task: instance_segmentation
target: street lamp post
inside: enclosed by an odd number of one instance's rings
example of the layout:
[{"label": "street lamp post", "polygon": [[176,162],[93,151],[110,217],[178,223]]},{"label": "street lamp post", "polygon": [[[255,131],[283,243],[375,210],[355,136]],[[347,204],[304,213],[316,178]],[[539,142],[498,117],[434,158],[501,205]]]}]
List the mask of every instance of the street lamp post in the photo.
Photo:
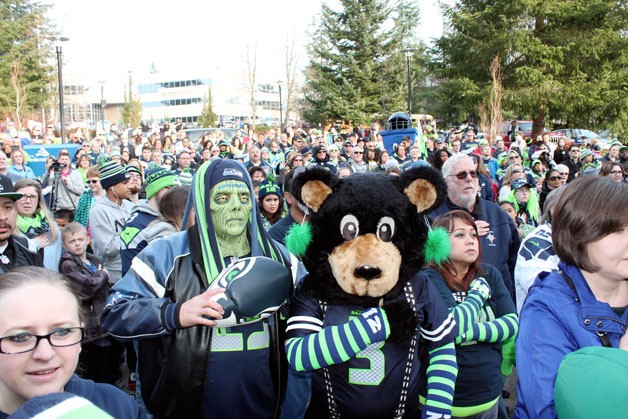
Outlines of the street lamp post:
[{"label": "street lamp post", "polygon": [[60,126],[61,139],[62,143],[65,142],[65,126],[64,103],[64,93],[63,89],[62,68],[62,48],[60,43],[63,42],[69,41],[69,38],[63,37],[52,37],[47,39],[52,41],[57,42],[56,50],[58,77],[59,110]]},{"label": "street lamp post", "polygon": [[283,117],[282,98],[282,81],[280,80],[279,79],[276,83],[278,84],[279,90],[279,101],[280,121],[280,126],[282,130],[283,128]]},{"label": "street lamp post", "polygon": [[401,52],[404,52],[406,57],[407,69],[407,74],[408,94],[407,98],[408,110],[408,115],[412,115],[412,95],[411,72],[411,64],[413,53],[415,50],[411,48],[406,48]]}]

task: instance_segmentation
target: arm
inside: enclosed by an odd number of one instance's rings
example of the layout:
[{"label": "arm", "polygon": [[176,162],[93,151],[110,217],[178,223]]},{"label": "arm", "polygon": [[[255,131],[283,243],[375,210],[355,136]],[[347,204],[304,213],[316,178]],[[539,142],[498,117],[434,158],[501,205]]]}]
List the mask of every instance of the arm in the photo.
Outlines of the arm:
[{"label": "arm", "polygon": [[453,401],[454,391],[458,370],[455,348],[453,341],[429,351],[429,358],[430,362],[426,372],[427,376],[427,394],[425,406],[422,412],[422,418],[449,418],[451,414],[451,408]]},{"label": "arm", "polygon": [[554,385],[558,369],[564,356],[578,348],[572,341],[567,330],[563,326],[559,320],[544,302],[536,300],[527,302],[521,314],[519,335],[516,341],[516,358],[518,378],[518,400],[516,416],[523,418],[556,418],[557,414],[554,405]]},{"label": "arm", "polygon": [[80,196],[85,190],[85,186],[81,176],[77,171],[73,170],[70,173],[66,186],[69,192],[76,196],[75,198]]},{"label": "arm", "polygon": [[296,329],[311,330],[306,336],[290,338],[286,343],[288,360],[291,366],[298,371],[310,371],[345,362],[373,343],[385,340],[391,332],[384,310],[380,308],[370,308],[358,316],[351,319],[343,325],[322,327],[322,321],[314,317],[296,316],[289,319],[287,331]]},{"label": "arm", "polygon": [[484,278],[476,278],[471,284],[470,288],[464,301],[454,307],[450,308],[450,310],[456,322],[458,331],[458,335],[460,335],[473,326],[479,315],[480,310],[484,306],[486,299],[490,298],[491,290]]}]

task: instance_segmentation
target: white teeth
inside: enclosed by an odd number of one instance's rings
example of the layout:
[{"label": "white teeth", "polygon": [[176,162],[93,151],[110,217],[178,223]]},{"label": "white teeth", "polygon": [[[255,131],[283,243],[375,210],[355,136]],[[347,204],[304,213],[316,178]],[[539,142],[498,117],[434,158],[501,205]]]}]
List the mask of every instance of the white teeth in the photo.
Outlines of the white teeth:
[{"label": "white teeth", "polygon": [[44,375],[52,373],[55,370],[53,369],[49,370],[36,372],[34,372],[30,374],[37,375]]}]

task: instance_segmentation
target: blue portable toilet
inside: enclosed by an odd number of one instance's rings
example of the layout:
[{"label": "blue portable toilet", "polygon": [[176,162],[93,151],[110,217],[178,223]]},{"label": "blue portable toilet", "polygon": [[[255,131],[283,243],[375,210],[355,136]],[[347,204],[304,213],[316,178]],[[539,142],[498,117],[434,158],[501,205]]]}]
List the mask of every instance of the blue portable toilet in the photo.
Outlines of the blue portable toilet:
[{"label": "blue portable toilet", "polygon": [[400,144],[403,138],[407,136],[411,138],[414,145],[419,134],[417,129],[412,127],[412,120],[410,116],[403,112],[396,112],[389,117],[386,125],[386,129],[381,131],[380,134],[382,135],[384,147],[390,154],[392,157],[396,145]]}]

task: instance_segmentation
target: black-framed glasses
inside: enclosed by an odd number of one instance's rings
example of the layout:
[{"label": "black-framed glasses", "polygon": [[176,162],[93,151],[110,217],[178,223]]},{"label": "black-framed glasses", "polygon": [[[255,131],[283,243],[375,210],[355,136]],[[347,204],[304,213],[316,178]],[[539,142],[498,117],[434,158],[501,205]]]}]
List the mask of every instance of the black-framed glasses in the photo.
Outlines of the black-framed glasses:
[{"label": "black-framed glasses", "polygon": [[448,176],[455,176],[457,179],[462,180],[466,179],[469,175],[473,178],[478,178],[479,172],[476,170],[472,170],[470,171],[461,171],[455,174]]},{"label": "black-framed glasses", "polygon": [[89,180],[88,178],[87,183],[90,184],[95,184],[99,182],[101,181],[98,179],[93,179]]},{"label": "black-framed glasses", "polygon": [[611,174],[617,175],[621,175],[624,173],[621,170],[617,171],[615,170],[610,171]]},{"label": "black-framed glasses", "polygon": [[52,347],[66,347],[75,345],[81,342],[84,336],[84,329],[81,327],[70,327],[68,328],[56,328],[51,332],[45,335],[36,335],[26,332],[0,338],[0,353],[7,354],[19,354],[35,350],[41,340],[46,339]]},{"label": "black-framed glasses", "polygon": [[560,176],[552,176],[548,179],[551,181],[555,181],[560,180],[563,178]]},{"label": "black-framed glasses", "polygon": [[363,152],[361,151],[354,151],[353,154],[363,154]]}]

